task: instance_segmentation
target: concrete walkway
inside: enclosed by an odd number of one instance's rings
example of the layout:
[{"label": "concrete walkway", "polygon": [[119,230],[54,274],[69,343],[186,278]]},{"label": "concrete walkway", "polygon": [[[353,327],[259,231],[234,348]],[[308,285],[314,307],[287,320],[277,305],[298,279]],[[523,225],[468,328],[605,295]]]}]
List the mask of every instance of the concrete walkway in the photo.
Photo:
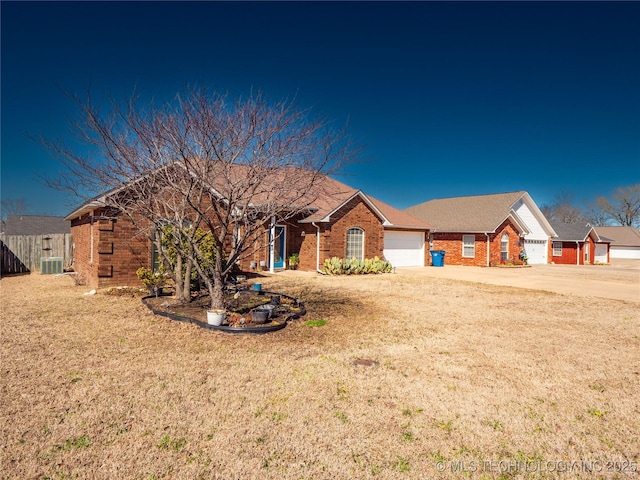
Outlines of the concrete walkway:
[{"label": "concrete walkway", "polygon": [[442,278],[546,291],[563,294],[614,299],[640,303],[640,260],[630,260],[614,259],[609,266],[581,265],[534,265],[528,268],[468,267],[446,265],[446,256],[444,267],[405,267],[396,269],[396,273],[402,275],[422,275],[437,278]]}]

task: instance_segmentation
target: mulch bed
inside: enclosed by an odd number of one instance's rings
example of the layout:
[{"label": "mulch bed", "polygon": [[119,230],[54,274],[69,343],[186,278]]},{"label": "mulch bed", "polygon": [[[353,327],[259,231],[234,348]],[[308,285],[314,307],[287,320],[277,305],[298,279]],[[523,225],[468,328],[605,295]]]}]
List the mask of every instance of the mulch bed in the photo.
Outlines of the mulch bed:
[{"label": "mulch bed", "polygon": [[[210,296],[206,294],[196,295],[191,302],[186,304],[176,303],[175,297],[165,294],[157,297],[153,296],[144,297],[142,301],[155,314],[167,317],[173,320],[195,324],[203,328],[207,328],[234,333],[266,333],[284,328],[288,322],[306,314],[306,310],[303,304],[294,298],[278,292],[257,292],[246,289],[232,289],[225,292],[225,304],[228,314],[222,326],[215,326],[207,324],[207,311],[210,307]],[[252,322],[252,309],[266,304],[274,304],[275,306],[272,317],[265,324],[256,324]]]}]

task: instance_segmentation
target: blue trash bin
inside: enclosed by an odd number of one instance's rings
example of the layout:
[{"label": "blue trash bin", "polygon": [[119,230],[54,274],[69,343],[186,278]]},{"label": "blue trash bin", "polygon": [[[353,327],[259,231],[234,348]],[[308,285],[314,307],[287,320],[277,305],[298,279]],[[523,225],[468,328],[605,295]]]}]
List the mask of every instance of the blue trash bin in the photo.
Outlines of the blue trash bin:
[{"label": "blue trash bin", "polygon": [[442,250],[430,250],[430,253],[432,257],[432,266],[437,267],[443,267],[444,265],[444,259],[446,251]]}]

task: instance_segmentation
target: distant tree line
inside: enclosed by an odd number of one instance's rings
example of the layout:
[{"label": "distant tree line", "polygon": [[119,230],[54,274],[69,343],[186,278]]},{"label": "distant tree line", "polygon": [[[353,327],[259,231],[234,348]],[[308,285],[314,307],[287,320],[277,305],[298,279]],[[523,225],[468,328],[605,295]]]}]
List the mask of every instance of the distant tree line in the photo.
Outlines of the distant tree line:
[{"label": "distant tree line", "polygon": [[600,196],[583,206],[575,205],[573,193],[566,191],[558,193],[551,202],[541,206],[542,213],[550,220],[565,223],[589,223],[595,226],[616,225],[640,228],[640,184],[619,187],[608,197]]}]

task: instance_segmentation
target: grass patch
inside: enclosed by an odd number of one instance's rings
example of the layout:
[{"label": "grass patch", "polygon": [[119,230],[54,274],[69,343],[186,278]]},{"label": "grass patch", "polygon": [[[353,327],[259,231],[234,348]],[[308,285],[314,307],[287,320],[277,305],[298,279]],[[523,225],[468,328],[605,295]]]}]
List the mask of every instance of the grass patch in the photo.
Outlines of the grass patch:
[{"label": "grass patch", "polygon": [[59,445],[56,445],[55,449],[57,450],[64,451],[85,448],[91,445],[91,440],[86,436],[82,436],[77,438],[70,438],[66,439],[64,443]]},{"label": "grass patch", "polygon": [[304,323],[309,327],[318,327],[325,326],[327,323],[327,321],[323,319],[320,319],[316,320],[309,320]]}]

